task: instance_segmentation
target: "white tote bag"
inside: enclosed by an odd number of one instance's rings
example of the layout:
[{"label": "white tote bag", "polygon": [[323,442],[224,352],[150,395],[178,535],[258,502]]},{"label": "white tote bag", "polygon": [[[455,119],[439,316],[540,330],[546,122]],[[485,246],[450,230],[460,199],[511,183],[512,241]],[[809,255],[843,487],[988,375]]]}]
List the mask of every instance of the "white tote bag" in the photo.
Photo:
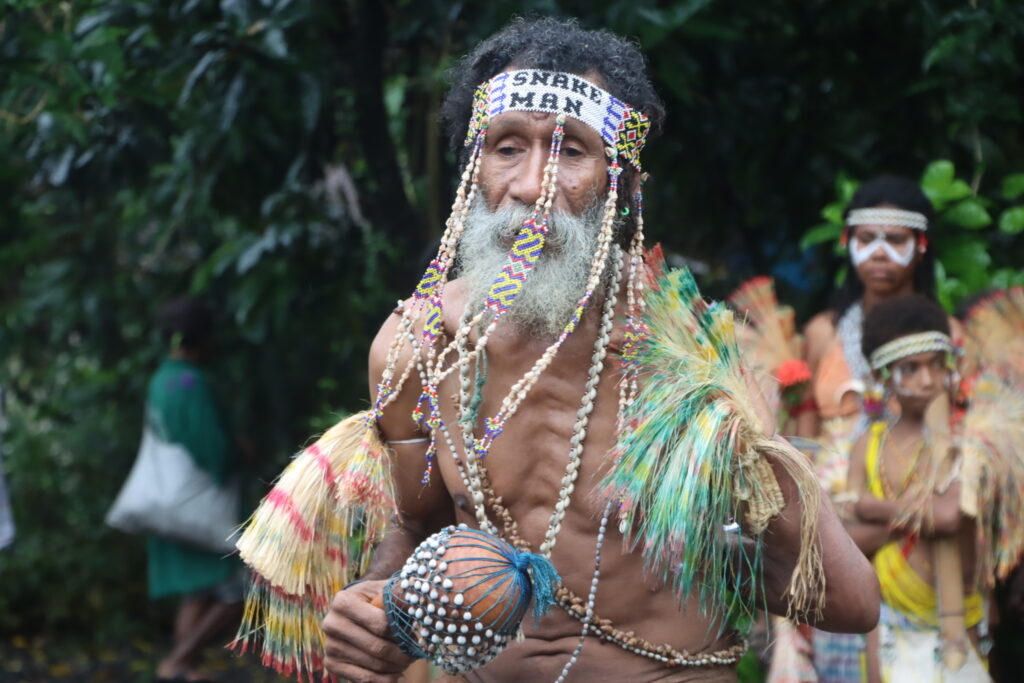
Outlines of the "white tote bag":
[{"label": "white tote bag", "polygon": [[239,522],[240,488],[237,478],[219,487],[208,474],[198,466],[182,446],[161,440],[147,426],[133,468],[106,517],[106,524],[129,533],[150,533],[226,555],[234,550],[234,540]]}]

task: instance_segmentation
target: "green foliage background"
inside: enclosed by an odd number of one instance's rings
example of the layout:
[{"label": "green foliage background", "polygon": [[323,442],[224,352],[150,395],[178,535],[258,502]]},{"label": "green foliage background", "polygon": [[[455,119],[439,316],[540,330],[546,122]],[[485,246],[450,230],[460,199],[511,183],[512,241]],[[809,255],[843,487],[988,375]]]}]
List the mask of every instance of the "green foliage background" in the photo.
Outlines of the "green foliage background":
[{"label": "green foliage background", "polygon": [[165,351],[150,325],[157,304],[189,291],[217,301],[223,325],[220,376],[230,391],[236,422],[260,447],[249,493],[255,498],[297,445],[340,413],[365,402],[365,354],[373,332],[396,298],[411,288],[443,225],[455,175],[437,120],[447,66],[516,13],[566,14],[638,39],[670,112],[665,136],[645,153],[653,177],[647,199],[650,233],[673,251],[711,264],[703,285],[719,295],[749,275],[776,270],[784,296],[807,314],[819,307],[842,262],[825,243],[831,240],[835,213],[856,180],[885,171],[921,177],[944,213],[936,238],[944,265],[943,294],[948,305],[971,291],[1020,280],[1024,143],[1022,139],[1024,5],[1007,1],[750,0],[449,2],[437,0],[72,0],[60,3],[14,0],[0,13],[0,383],[8,392],[8,423],[1,442],[19,529],[18,543],[0,554],[0,632],[86,629],[103,637],[126,634],[164,609],[145,606],[142,546],[103,527],[102,517],[135,456],[146,377]]}]

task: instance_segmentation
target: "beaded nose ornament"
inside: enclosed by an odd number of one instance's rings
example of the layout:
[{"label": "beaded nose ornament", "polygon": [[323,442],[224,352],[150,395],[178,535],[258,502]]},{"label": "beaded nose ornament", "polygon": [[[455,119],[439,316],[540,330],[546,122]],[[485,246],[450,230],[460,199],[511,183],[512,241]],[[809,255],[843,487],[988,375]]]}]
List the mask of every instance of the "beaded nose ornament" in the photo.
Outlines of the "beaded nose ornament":
[{"label": "beaded nose ornament", "polygon": [[473,670],[493,660],[517,633],[532,598],[535,619],[539,619],[554,602],[554,593],[561,579],[548,560],[540,555],[520,552],[496,536],[463,525],[448,527],[432,535],[417,547],[402,569],[389,580],[384,592],[384,607],[394,638],[408,656],[428,659],[450,674]]}]

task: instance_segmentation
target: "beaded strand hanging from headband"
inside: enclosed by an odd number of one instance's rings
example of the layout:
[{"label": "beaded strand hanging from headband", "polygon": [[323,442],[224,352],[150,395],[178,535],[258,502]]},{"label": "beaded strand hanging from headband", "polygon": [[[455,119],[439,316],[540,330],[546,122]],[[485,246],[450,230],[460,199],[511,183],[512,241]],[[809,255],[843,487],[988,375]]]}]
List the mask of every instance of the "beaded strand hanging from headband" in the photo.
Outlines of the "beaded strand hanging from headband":
[{"label": "beaded strand hanging from headband", "polygon": [[[430,309],[424,331],[426,379],[413,418],[431,433],[423,482],[428,482],[437,450],[437,435],[441,420],[437,387],[449,375],[479,357],[503,314],[512,307],[543,250],[557,183],[558,166],[566,116],[571,116],[593,127],[607,143],[609,186],[597,249],[593,259],[587,289],[560,335],[522,379],[515,384],[496,415],[485,422],[485,434],[472,445],[476,456],[483,457],[566,339],[575,330],[603,273],[614,234],[615,212],[618,196],[619,157],[620,153],[639,171],[639,153],[649,128],[647,118],[600,89],[575,76],[550,72],[523,70],[499,75],[477,89],[466,141],[478,139],[491,118],[507,111],[553,111],[563,96],[565,110],[558,112],[549,155],[543,174],[540,194],[531,216],[524,223],[514,240],[505,265],[495,279],[480,310],[460,324],[451,341],[438,351],[435,345],[442,318],[439,294]],[[474,329],[480,331],[474,348],[446,366],[447,355],[460,347]],[[639,262],[643,234],[639,230],[630,248],[632,265]]]},{"label": "beaded strand hanging from headband", "polygon": [[645,333],[643,318],[645,307],[644,290],[644,279],[641,275],[641,270],[644,266],[643,203],[642,186],[646,174],[641,176],[641,185],[635,193],[635,231],[628,253],[629,267],[627,281],[627,316],[622,355],[622,364],[623,378],[620,384],[620,396],[617,422],[619,431],[625,427],[624,420],[625,413],[637,396],[639,385],[638,381],[640,366],[638,345]]},{"label": "beaded strand hanging from headband", "polygon": [[[526,278],[535,265],[544,246],[557,177],[557,167],[564,135],[564,116],[559,116],[553,133],[549,155],[542,179],[542,192],[535,204],[533,213],[524,223],[514,240],[505,265],[493,282],[483,308],[470,319],[461,324],[452,341],[437,354],[433,342],[438,335],[430,336],[426,349],[425,365],[427,372],[418,404],[413,413],[413,419],[430,431],[430,441],[426,454],[426,466],[422,482],[428,483],[436,453],[437,431],[441,423],[441,418],[437,391],[440,384],[448,375],[462,365],[472,361],[485,347],[501,316],[508,311],[521,290]],[[479,337],[474,352],[460,357],[447,368],[443,365],[449,353],[468,337],[472,329],[481,323],[489,315],[486,326]],[[439,328],[442,315],[439,305],[437,314]]]},{"label": "beaded strand hanging from headband", "polygon": [[[414,292],[412,305],[404,306],[397,332],[388,349],[383,374],[377,386],[377,395],[372,413],[374,418],[379,418],[385,407],[393,401],[408,378],[415,363],[417,340],[408,336],[426,307],[427,311],[423,334],[428,349],[442,327],[442,296],[455,259],[458,244],[465,226],[472,203],[479,191],[478,182],[480,167],[480,158],[488,127],[485,119],[476,127],[474,137],[466,142],[474,146],[465,167],[437,254],[427,267]],[[413,347],[414,352],[400,374],[398,381],[394,381],[397,369],[397,362],[402,348],[407,338]]]},{"label": "beaded strand hanging from headband", "polygon": [[[523,284],[506,289],[511,295],[497,309],[472,351],[466,348],[470,329],[481,320],[480,314],[472,316],[468,307],[451,345],[458,351],[458,360],[444,371],[440,362],[433,364],[433,377],[422,379],[432,413],[429,425],[435,440],[438,431],[443,435],[472,500],[478,521],[483,529],[494,529],[487,515],[485,500],[507,524],[517,547],[523,547],[522,539],[516,538],[515,525],[494,494],[482,461],[507,421],[516,411],[564,342],[576,328],[603,276],[610,275],[603,313],[583,399],[574,431],[570,456],[559,499],[554,508],[540,551],[541,557],[550,557],[574,488],[587,427],[610,338],[622,268],[621,252],[613,243],[620,168],[617,148],[609,147],[609,190],[598,240],[585,292],[562,332],[521,379],[513,386],[496,415],[485,420],[485,434],[478,440],[473,435],[473,425],[476,421],[474,406],[479,406],[481,364],[485,363],[485,342],[498,316],[510,307]],[[464,462],[459,458],[457,449],[437,410],[437,387],[442,379],[457,368],[460,375],[460,421],[463,427]],[[637,192],[637,230],[629,248],[628,306],[629,328],[637,332],[642,302],[636,277],[642,265],[642,197]],[[562,679],[577,660],[589,626],[588,617],[584,617],[580,641],[562,673]],[[599,537],[594,576],[588,601],[592,609],[597,586],[601,541]],[[630,381],[622,381],[619,413],[631,398]],[[483,304],[481,313],[494,308],[496,287],[492,286],[491,295]],[[476,361],[478,378],[473,382],[469,377],[469,365]],[[560,139],[564,117],[559,116],[555,135]],[[608,274],[609,254],[614,254],[615,265]],[[602,529],[606,528],[610,505],[603,516]],[[636,378],[632,372],[632,393],[635,397]],[[470,397],[471,389],[475,384],[477,394]],[[504,285],[499,275],[496,286]]]}]

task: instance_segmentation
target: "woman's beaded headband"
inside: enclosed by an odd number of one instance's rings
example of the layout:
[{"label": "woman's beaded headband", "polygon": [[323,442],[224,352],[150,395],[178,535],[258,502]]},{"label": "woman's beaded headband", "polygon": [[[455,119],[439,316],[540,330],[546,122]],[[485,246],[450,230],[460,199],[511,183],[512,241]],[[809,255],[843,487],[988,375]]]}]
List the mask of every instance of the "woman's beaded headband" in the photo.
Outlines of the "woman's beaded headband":
[{"label": "woman's beaded headband", "polygon": [[938,351],[953,354],[955,350],[954,344],[948,335],[936,331],[928,331],[904,336],[882,345],[871,354],[870,360],[871,368],[877,371],[902,358],[919,353]]},{"label": "woman's beaded headband", "polygon": [[466,145],[472,144],[487,121],[507,111],[527,111],[560,114],[573,118],[593,128],[609,147],[613,148],[635,168],[641,170],[639,155],[650,128],[650,122],[646,116],[580,76],[567,73],[528,69],[501,73],[477,87],[474,99],[473,111],[467,132]]},{"label": "woman's beaded headband", "polygon": [[927,231],[928,221],[925,215],[917,212],[887,208],[865,208],[850,211],[845,224],[850,227],[861,225],[881,225],[905,227],[921,231]]}]

